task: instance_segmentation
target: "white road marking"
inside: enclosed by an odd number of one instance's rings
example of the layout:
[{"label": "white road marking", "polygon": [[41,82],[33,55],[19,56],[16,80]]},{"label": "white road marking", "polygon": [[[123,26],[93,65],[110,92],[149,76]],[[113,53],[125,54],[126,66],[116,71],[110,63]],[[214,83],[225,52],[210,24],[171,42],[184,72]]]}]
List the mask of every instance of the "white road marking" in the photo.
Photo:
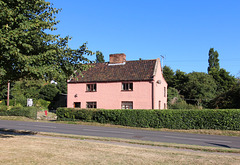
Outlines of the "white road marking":
[{"label": "white road marking", "polygon": [[135,133],[126,132],[112,131],[107,131],[99,130],[87,129],[83,129],[83,131],[88,131],[95,132],[99,132],[112,133],[123,134],[127,134],[132,135]]},{"label": "white road marking", "polygon": [[223,141],[219,140],[205,139],[190,138],[183,137],[171,136],[165,136],[163,137],[178,139],[192,140],[197,141],[207,141],[214,142],[229,143],[233,143],[230,141]]}]

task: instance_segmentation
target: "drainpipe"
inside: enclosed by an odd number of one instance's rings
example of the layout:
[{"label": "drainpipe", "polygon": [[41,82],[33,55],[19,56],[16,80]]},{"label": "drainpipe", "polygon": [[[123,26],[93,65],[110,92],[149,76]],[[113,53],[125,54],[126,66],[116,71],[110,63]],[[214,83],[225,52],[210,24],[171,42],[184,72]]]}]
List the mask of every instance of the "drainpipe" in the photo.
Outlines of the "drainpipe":
[{"label": "drainpipe", "polygon": [[152,109],[154,109],[154,81],[152,81]]}]

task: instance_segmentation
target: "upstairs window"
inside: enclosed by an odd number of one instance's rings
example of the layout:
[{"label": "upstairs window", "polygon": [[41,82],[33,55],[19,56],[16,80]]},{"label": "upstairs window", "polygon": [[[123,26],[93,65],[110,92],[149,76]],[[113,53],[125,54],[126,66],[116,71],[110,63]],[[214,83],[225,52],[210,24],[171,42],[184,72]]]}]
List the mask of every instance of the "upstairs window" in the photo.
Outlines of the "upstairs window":
[{"label": "upstairs window", "polygon": [[96,84],[87,84],[86,89],[87,92],[96,92]]},{"label": "upstairs window", "polygon": [[122,91],[133,91],[133,83],[122,83]]},{"label": "upstairs window", "polygon": [[95,102],[87,102],[86,104],[86,108],[97,108],[97,103]]},{"label": "upstairs window", "polygon": [[167,94],[166,87],[164,87],[164,96],[165,98]]},{"label": "upstairs window", "polygon": [[133,109],[133,102],[129,101],[122,101],[122,106],[121,104],[122,108],[123,109]]}]

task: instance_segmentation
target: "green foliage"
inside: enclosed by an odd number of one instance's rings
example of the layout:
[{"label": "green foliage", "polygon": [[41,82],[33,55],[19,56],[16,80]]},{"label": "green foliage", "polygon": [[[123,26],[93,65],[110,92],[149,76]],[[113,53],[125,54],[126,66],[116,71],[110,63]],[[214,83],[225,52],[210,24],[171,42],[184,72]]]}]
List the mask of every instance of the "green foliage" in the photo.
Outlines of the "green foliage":
[{"label": "green foliage", "polygon": [[67,36],[63,38],[58,35],[54,35],[47,32],[56,30],[55,26],[60,22],[56,20],[56,16],[60,10],[53,7],[50,3],[43,0],[32,1],[14,0],[0,0],[0,16],[1,20],[0,25],[0,80],[10,80],[15,81],[24,78],[33,78],[40,79],[46,78],[49,80],[60,78],[67,78],[75,72],[73,71],[82,69],[82,64],[89,60],[82,55],[90,55],[93,53],[87,49],[86,44],[82,44],[76,51],[68,47],[68,42],[70,38]]},{"label": "green foliage", "polygon": [[186,91],[185,97],[190,100],[188,101],[196,104],[197,103],[201,103],[206,104],[204,103],[208,102],[216,96],[216,92],[217,86],[213,77],[205,73],[201,72],[193,72],[188,74],[188,81],[185,85]]},{"label": "green foliage", "polygon": [[44,99],[40,99],[36,100],[33,100],[33,102],[34,106],[45,109],[47,109],[51,102],[50,101],[42,100]]},{"label": "green foliage", "polygon": [[167,107],[170,109],[201,109],[201,107],[197,107],[196,105],[188,104],[186,101],[182,100],[182,101],[172,104],[171,104]]},{"label": "green foliage", "polygon": [[41,96],[40,97],[45,100],[49,101],[53,101],[55,97],[56,97],[59,92],[59,91],[56,86],[55,84],[48,84],[42,87],[44,88],[41,88],[40,93]]},{"label": "green foliage", "polygon": [[179,110],[115,110],[93,109],[95,110],[87,109],[59,108],[58,108],[57,111],[58,120],[74,120],[93,121],[101,123],[108,123],[127,126],[138,127],[164,128],[175,129],[208,129],[231,130],[240,130],[240,109],[222,110],[183,110],[185,109]]},{"label": "green foliage", "polygon": [[235,76],[231,76],[230,73],[225,70],[226,69],[221,68],[220,70],[217,70],[214,68],[209,71],[209,75],[212,75],[216,82],[217,86],[217,93],[219,94],[223,93],[227,91],[236,85],[237,82],[235,78],[233,77]]},{"label": "green foliage", "polygon": [[37,110],[39,110],[35,107],[27,107],[15,106],[17,107],[13,107],[9,110],[5,110],[7,109],[3,107],[0,107],[0,116],[24,116],[29,118],[36,119],[37,117]]},{"label": "green foliage", "polygon": [[175,76],[174,72],[170,67],[165,65],[163,68],[163,76],[167,83],[168,83],[168,87],[174,87],[174,86],[175,82],[174,84],[175,79],[174,75]]},{"label": "green foliage", "polygon": [[67,82],[64,78],[63,80],[61,80],[57,82],[57,87],[56,85],[57,89],[61,92],[59,93],[67,94]]},{"label": "green foliage", "polygon": [[240,85],[236,85],[235,87],[228,91],[224,93],[223,93],[212,100],[211,101],[209,104],[209,107],[212,108],[216,108],[225,109],[232,108],[237,109],[235,108],[240,108]]},{"label": "green foliage", "polygon": [[214,51],[214,48],[210,48],[209,53],[209,57],[208,61],[209,65],[208,70],[208,74],[212,69],[216,69],[218,72],[220,68],[219,61],[218,57],[219,55],[217,51]]},{"label": "green foliage", "polygon": [[105,62],[104,57],[102,53],[103,52],[97,51],[96,52],[96,63],[104,63]]}]

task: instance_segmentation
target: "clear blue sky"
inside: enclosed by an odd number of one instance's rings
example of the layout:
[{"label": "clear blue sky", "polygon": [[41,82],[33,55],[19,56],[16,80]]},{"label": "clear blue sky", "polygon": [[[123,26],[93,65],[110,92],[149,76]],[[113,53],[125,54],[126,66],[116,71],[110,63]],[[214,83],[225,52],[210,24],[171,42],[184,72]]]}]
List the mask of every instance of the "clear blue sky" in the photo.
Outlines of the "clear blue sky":
[{"label": "clear blue sky", "polygon": [[101,51],[105,57],[105,61],[109,61],[109,54],[118,53],[126,53],[127,60],[150,59],[160,58],[161,55],[165,56],[162,64],[169,66],[174,70],[179,69],[187,73],[194,71],[201,72],[207,72],[208,62],[208,50],[212,47],[219,52],[220,67],[225,69],[232,75],[240,77],[240,0],[45,0],[54,4],[54,8],[62,8],[62,11],[57,15],[57,19],[61,21],[57,26],[58,30],[56,32],[62,36],[70,35],[72,39],[68,45],[72,48],[77,48],[85,42],[88,42],[88,48],[93,51]]}]

